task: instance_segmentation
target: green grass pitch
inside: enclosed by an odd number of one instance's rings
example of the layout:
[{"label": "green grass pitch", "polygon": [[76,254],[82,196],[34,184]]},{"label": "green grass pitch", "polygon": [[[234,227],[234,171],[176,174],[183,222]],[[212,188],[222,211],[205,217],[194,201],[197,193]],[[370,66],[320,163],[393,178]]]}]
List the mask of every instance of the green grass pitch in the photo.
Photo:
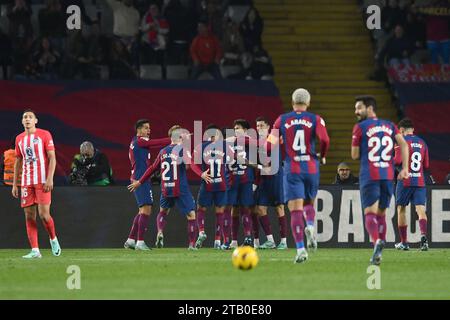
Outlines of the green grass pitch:
[{"label": "green grass pitch", "polygon": [[[255,269],[248,271],[236,270],[231,263],[231,251],[216,251],[206,248],[196,252],[190,252],[185,249],[155,249],[149,252],[138,252],[122,249],[63,249],[62,257],[52,257],[50,250],[42,250],[43,258],[39,260],[25,260],[20,257],[28,250],[0,250],[0,299],[450,299],[450,249],[432,249],[427,252],[412,251],[404,252],[387,249],[383,252],[383,262],[381,266],[381,290],[369,290],[366,285],[369,275],[367,270],[371,249],[320,249],[310,256],[308,263],[297,265],[293,264],[295,250],[279,251],[258,251],[260,262]],[[71,265],[78,265],[81,271],[81,290],[68,290],[66,284],[69,275],[66,268]]]}]

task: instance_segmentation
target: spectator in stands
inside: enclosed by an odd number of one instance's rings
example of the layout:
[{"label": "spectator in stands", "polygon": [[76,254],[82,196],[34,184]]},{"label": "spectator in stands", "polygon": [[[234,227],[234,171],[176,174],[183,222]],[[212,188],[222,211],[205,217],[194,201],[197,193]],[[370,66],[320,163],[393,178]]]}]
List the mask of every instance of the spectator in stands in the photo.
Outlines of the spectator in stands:
[{"label": "spectator in stands", "polygon": [[87,33],[88,28],[86,26],[80,30],[76,30],[75,34],[71,36],[68,41],[63,73],[65,78],[71,79],[79,75],[84,79],[98,79],[100,76],[99,69],[99,65],[104,62],[104,52],[101,46],[101,41],[99,31],[98,23],[93,23],[90,28],[92,33]]},{"label": "spectator in stands", "polygon": [[407,15],[405,27],[405,33],[406,37],[410,40],[414,48],[415,53],[411,57],[411,62],[415,64],[420,64],[425,63],[428,59],[428,52],[426,48],[426,28],[423,16],[417,13],[414,7],[411,8]]},{"label": "spectator in stands", "polygon": [[34,57],[34,60],[36,64],[38,73],[40,78],[48,80],[50,79],[54,79],[58,77],[58,69],[61,57],[60,53],[55,49],[53,47],[47,37],[43,37],[40,42],[40,47]]},{"label": "spectator in stands", "polygon": [[46,7],[40,10],[38,15],[40,31],[40,36],[45,37],[49,40],[52,46],[57,50],[61,52],[64,50],[64,38],[66,34],[66,20],[65,13],[62,12],[61,7],[59,0],[47,0]]},{"label": "spectator in stands", "polygon": [[386,60],[388,66],[393,66],[397,65],[401,63],[406,64],[410,63],[409,57],[414,53],[414,47],[410,39],[405,36],[403,27],[401,25],[397,25],[394,30],[394,36],[387,42],[385,46],[381,51],[377,59],[379,64],[382,65]]},{"label": "spectator in stands", "polygon": [[220,40],[222,39],[224,26],[224,21],[223,19],[224,15],[220,8],[219,4],[215,1],[211,0],[210,1],[203,0],[201,3],[201,9],[199,15],[199,21],[207,21],[209,31],[213,34]]},{"label": "spectator in stands", "polygon": [[450,46],[449,23],[449,17],[445,16],[429,15],[426,18],[427,47],[430,50],[432,63],[437,64],[439,63],[439,55],[445,65],[450,63]]},{"label": "spectator in stands", "polygon": [[10,39],[6,33],[5,34],[1,28],[0,29],[0,72],[2,75],[2,79],[7,80],[8,78],[8,66],[12,66],[12,43]]},{"label": "spectator in stands", "polygon": [[350,185],[359,184],[359,178],[354,176],[351,172],[350,166],[345,162],[342,162],[338,165],[337,170],[337,174],[335,180],[333,184],[340,185]]},{"label": "spectator in stands", "polygon": [[255,45],[261,45],[261,38],[263,30],[264,24],[263,26],[263,21],[258,12],[253,6],[247,13],[240,27],[241,33],[243,37],[246,50],[251,52]]},{"label": "spectator in stands", "polygon": [[93,143],[86,141],[80,145],[80,154],[75,155],[71,167],[71,173],[69,177],[71,184],[76,185],[103,186],[109,185],[113,182],[112,171],[108,159],[105,154],[94,148]]},{"label": "spectator in stands", "polygon": [[144,58],[143,63],[148,64],[155,64],[153,63],[163,64],[164,54],[167,47],[169,28],[169,24],[165,18],[160,14],[160,10],[156,4],[151,4],[148,10],[142,19],[141,30],[143,32],[142,41],[143,44],[142,51]]},{"label": "spectator in stands", "polygon": [[190,51],[193,62],[193,66],[191,74],[191,79],[196,79],[205,71],[210,73],[214,79],[220,79],[222,78],[219,66],[220,61],[222,57],[222,51],[217,37],[210,33],[205,22],[199,22],[198,27],[198,35],[194,39],[191,45]]},{"label": "spectator in stands", "polygon": [[138,35],[140,23],[140,16],[138,10],[133,7],[133,0],[125,0],[121,1],[113,0],[106,0],[112,9],[114,22],[113,27],[113,34],[122,41],[125,45],[128,51],[130,52],[134,42],[135,42]]},{"label": "spectator in stands", "polygon": [[112,43],[111,53],[110,54],[109,69],[110,79],[117,79],[124,80],[137,79],[138,77],[134,69],[132,68],[130,55],[122,41],[119,39],[115,39]]},{"label": "spectator in stands", "polygon": [[36,65],[33,60],[32,49],[33,41],[31,37],[29,38],[18,38],[13,45],[13,55],[14,59],[13,63],[14,77],[16,79],[35,79],[37,76]]},{"label": "spectator in stands", "polygon": [[224,55],[222,62],[223,65],[240,65],[242,56],[245,52],[244,41],[240,33],[239,26],[238,24],[234,22],[230,19],[227,24],[222,42],[222,46]]},{"label": "spectator in stands", "polygon": [[261,45],[257,44],[253,47],[252,55],[253,54],[252,64],[251,64],[249,77],[247,77],[247,80],[253,79],[268,80],[272,79],[274,73],[274,69],[272,64],[271,59],[267,52],[263,49]]},{"label": "spectator in stands", "polygon": [[185,6],[183,6],[180,0],[170,0],[165,9],[164,14],[168,22],[170,27],[168,49],[168,59],[170,64],[188,64],[188,49],[195,32],[195,21],[193,21],[193,16]]},{"label": "spectator in stands", "polygon": [[26,37],[32,37],[33,33],[31,21],[31,9],[24,0],[15,0],[14,6],[11,11],[7,14],[9,21],[9,34],[11,38]]}]

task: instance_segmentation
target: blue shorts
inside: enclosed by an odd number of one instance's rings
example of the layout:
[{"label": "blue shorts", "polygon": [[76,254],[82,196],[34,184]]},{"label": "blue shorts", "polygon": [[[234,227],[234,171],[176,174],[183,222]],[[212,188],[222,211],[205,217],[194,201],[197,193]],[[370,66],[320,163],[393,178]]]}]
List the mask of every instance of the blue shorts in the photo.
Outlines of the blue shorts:
[{"label": "blue shorts", "polygon": [[299,199],[310,200],[314,199],[317,195],[319,187],[319,174],[308,174],[304,173],[296,174],[285,172],[283,178],[284,198],[284,202],[286,203],[291,200]]},{"label": "blue shorts", "polygon": [[410,203],[413,205],[421,205],[426,206],[426,187],[403,187],[403,181],[398,180],[396,188],[396,206],[406,206]]},{"label": "blue shorts", "polygon": [[141,186],[134,191],[134,196],[135,196],[138,207],[141,207],[145,205],[153,205],[153,197],[152,193],[151,184],[150,182],[144,182]]},{"label": "blue shorts", "polygon": [[236,186],[232,187],[228,190],[228,205],[235,206],[242,206],[249,207],[254,206],[255,203],[253,191],[253,182],[248,182],[243,184],[237,184]]},{"label": "blue shorts", "polygon": [[255,194],[255,201],[257,205],[261,206],[274,207],[284,203],[283,180],[281,173],[276,175],[269,177],[271,178],[264,177],[258,187]]},{"label": "blue shorts", "polygon": [[176,205],[180,211],[183,215],[188,215],[190,212],[195,211],[195,201],[193,197],[190,193],[182,195],[181,195],[177,197],[164,197],[163,193],[162,195],[161,193],[160,203],[160,207],[164,209],[170,209],[174,207]]},{"label": "blue shorts", "polygon": [[223,207],[227,205],[227,191],[207,191],[205,185],[202,183],[199,190],[197,202],[199,206],[204,207],[210,207],[214,206],[219,207]]},{"label": "blue shorts", "polygon": [[391,199],[393,194],[394,188],[392,180],[375,180],[360,184],[360,193],[363,210],[364,209],[371,206],[377,201],[379,201],[378,207],[381,209],[385,209],[389,207]]}]

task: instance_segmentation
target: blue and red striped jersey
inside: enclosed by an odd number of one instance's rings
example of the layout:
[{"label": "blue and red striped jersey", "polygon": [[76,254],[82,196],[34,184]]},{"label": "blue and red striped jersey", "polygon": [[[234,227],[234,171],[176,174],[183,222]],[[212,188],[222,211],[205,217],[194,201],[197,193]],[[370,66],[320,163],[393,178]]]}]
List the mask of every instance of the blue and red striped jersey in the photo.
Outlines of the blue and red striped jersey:
[{"label": "blue and red striped jersey", "polygon": [[162,149],[159,153],[153,164],[149,167],[139,181],[142,183],[149,178],[159,168],[161,172],[161,186],[163,197],[177,197],[186,193],[189,188],[186,172],[186,160],[191,157],[188,151],[184,152],[182,145],[172,144]]},{"label": "blue and red striped jersey", "polygon": [[[198,147],[193,151],[196,153],[201,154],[202,160],[201,168],[201,172],[204,172],[209,169],[209,174],[214,181],[211,183],[206,183],[203,179],[201,184],[205,184],[206,191],[212,192],[219,191],[226,191],[229,186],[228,180],[227,155],[227,143],[223,140],[213,142],[211,141],[205,141]],[[196,164],[192,164],[193,170]]]},{"label": "blue and red striped jersey", "polygon": [[[413,187],[425,187],[425,182],[424,169],[428,169],[429,165],[429,160],[428,149],[427,145],[424,140],[417,136],[408,134],[404,138],[408,145],[409,153],[409,159],[408,163],[409,173],[409,177],[403,180],[403,185],[406,187],[412,186]],[[401,151],[398,145],[395,148],[395,165],[402,165]]]},{"label": "blue and red striped jersey", "polygon": [[139,180],[142,176],[150,164],[151,155],[149,151],[150,148],[161,148],[171,143],[169,138],[154,139],[150,139],[146,137],[142,137],[134,136],[130,144],[129,151],[129,157],[131,164],[131,180]]},{"label": "blue and red striped jersey", "polygon": [[234,159],[231,160],[232,163],[227,166],[230,172],[230,186],[236,186],[237,184],[252,183],[254,182],[255,178],[254,168],[244,163],[239,163],[237,158],[249,160],[250,148],[250,138],[246,136],[243,144],[238,143],[239,139],[238,139],[232,144],[228,144],[231,150],[234,155]]},{"label": "blue and red striped jersey", "polygon": [[273,129],[279,129],[281,141],[284,145],[285,153],[284,166],[284,170],[290,170],[289,172],[293,174],[298,174],[302,173],[315,174],[319,172],[319,162],[315,151],[316,138],[319,138],[321,144],[320,157],[325,157],[329,147],[329,139],[324,120],[318,115],[308,112],[298,112],[294,111],[282,115],[274,122]]},{"label": "blue and red striped jersey", "polygon": [[380,180],[393,180],[395,171],[394,158],[394,148],[395,136],[400,133],[397,128],[392,122],[376,118],[369,118],[356,124],[353,129],[352,142],[352,146],[360,148],[360,185],[369,181]]}]

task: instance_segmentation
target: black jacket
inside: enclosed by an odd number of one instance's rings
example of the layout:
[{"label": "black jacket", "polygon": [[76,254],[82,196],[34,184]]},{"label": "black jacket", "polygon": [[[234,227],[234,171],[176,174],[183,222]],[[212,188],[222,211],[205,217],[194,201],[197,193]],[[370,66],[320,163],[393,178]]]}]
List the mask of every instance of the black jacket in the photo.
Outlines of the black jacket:
[{"label": "black jacket", "polygon": [[87,185],[91,185],[99,183],[103,181],[100,185],[106,185],[114,182],[111,173],[112,171],[108,160],[105,154],[104,154],[98,150],[96,150],[93,158],[88,159],[82,158],[79,154],[75,156],[72,165],[72,171],[70,179],[72,184],[76,184],[83,185],[82,181],[75,182],[76,179],[81,180],[86,179]]}]

